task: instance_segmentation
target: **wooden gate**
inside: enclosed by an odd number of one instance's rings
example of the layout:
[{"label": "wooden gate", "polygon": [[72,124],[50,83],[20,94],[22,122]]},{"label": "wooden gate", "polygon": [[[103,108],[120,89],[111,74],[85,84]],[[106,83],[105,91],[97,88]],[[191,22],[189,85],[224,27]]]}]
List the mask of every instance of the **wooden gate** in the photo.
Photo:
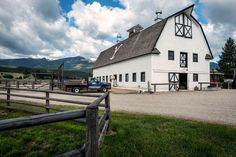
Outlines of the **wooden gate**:
[{"label": "wooden gate", "polygon": [[173,90],[171,89],[178,90],[179,88],[179,74],[177,73],[169,73],[169,91]]}]

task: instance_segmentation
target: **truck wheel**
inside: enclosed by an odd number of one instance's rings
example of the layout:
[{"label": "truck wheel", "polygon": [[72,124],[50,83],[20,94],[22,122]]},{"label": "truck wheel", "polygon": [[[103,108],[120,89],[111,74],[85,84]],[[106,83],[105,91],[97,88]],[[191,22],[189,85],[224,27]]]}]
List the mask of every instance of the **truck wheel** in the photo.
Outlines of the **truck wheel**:
[{"label": "truck wheel", "polygon": [[108,91],[106,87],[103,87],[102,90],[102,92],[107,92]]},{"label": "truck wheel", "polygon": [[80,93],[80,88],[76,87],[72,90],[76,93]]}]

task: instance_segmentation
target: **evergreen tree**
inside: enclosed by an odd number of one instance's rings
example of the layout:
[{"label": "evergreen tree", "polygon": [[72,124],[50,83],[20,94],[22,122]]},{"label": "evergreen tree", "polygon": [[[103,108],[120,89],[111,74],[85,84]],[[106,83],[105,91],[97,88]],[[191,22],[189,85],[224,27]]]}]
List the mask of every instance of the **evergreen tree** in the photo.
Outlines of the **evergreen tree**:
[{"label": "evergreen tree", "polygon": [[229,38],[225,44],[225,45],[222,49],[222,54],[218,57],[220,57],[219,63],[218,61],[219,67],[219,71],[223,73],[224,73],[227,78],[232,78],[233,73],[233,69],[236,68],[236,46],[233,39],[231,38]]}]

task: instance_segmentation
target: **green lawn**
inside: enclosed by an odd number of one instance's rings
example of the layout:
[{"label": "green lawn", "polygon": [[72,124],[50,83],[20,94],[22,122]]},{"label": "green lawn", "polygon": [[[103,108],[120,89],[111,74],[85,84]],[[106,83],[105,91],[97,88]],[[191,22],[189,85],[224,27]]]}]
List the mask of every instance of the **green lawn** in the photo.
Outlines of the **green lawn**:
[{"label": "green lawn", "polygon": [[[115,134],[106,137],[102,149],[100,156],[105,157],[146,157],[169,156],[205,156],[212,156],[217,157],[232,156],[232,157],[236,155],[236,129],[227,126],[204,123],[191,121],[181,120],[173,118],[168,118],[157,116],[152,116],[135,114],[121,113],[112,113],[112,128]],[[74,122],[69,121],[65,122],[55,123],[47,125],[21,129],[17,130],[7,131],[0,132],[0,156],[8,157],[13,156],[50,156],[72,150],[77,148],[84,142],[85,132],[85,127],[77,124]],[[0,109],[0,119],[3,119],[22,116],[28,114],[17,112],[9,112],[1,108]]]}]

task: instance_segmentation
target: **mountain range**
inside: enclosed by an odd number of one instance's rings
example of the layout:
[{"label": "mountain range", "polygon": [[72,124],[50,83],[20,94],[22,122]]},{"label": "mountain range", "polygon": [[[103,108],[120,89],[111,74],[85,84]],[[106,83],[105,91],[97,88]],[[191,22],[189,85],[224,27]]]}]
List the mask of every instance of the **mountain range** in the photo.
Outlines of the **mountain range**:
[{"label": "mountain range", "polygon": [[[84,72],[90,72],[92,71],[92,67],[94,63],[94,62],[81,56],[75,56],[77,57],[72,57],[59,59],[55,60],[49,60],[45,58],[38,59],[30,58],[9,59],[0,59],[0,66],[20,67],[41,68],[48,69],[57,69],[63,62],[64,64],[65,70],[78,70]],[[215,70],[219,68],[218,64],[214,62],[210,62],[210,67],[211,71],[213,69]]]},{"label": "mountain range", "polygon": [[75,56],[77,57],[72,57],[59,59],[55,60],[49,60],[45,58],[38,59],[32,58],[28,58],[10,59],[0,59],[0,66],[19,67],[42,68],[47,69],[57,69],[63,62],[65,70],[78,70],[84,72],[91,72],[93,64],[93,62],[92,61],[80,56]]}]

